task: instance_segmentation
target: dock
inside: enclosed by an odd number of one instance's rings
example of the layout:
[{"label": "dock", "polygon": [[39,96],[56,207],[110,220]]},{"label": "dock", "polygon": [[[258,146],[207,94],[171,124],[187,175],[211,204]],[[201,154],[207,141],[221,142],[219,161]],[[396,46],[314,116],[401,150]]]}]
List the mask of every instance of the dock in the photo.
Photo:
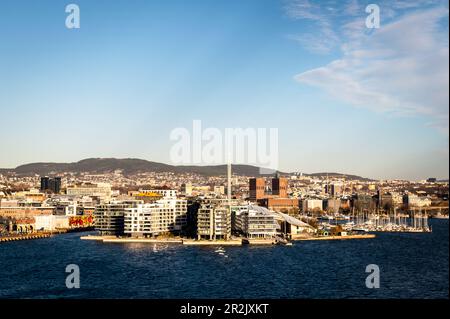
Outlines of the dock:
[{"label": "dock", "polygon": [[47,238],[51,237],[51,234],[47,233],[44,233],[40,234],[34,234],[18,235],[10,236],[0,237],[0,242],[7,242],[25,240],[31,240],[38,239]]},{"label": "dock", "polygon": [[165,239],[145,238],[123,238],[112,236],[101,236],[87,235],[89,236],[84,236],[80,237],[81,240],[102,241],[100,242],[111,243],[169,243],[180,244],[184,243],[182,239],[174,238]]},{"label": "dock", "polygon": [[89,235],[80,237],[81,240],[101,241],[105,243],[136,243],[159,244],[179,244],[195,246],[211,246],[209,245],[218,246],[216,245],[231,246],[242,245],[242,239],[228,240],[196,240],[190,239],[172,238],[166,239],[144,238],[120,238],[113,236],[99,236]]},{"label": "dock", "polygon": [[377,236],[374,234],[359,234],[355,235],[337,236],[328,236],[306,237],[294,239],[297,241],[303,241],[322,240],[340,240],[359,239],[367,239],[374,238]]},{"label": "dock", "polygon": [[141,238],[106,238],[102,240],[104,241],[102,242],[109,243],[168,243],[177,244],[181,244],[184,242],[180,239],[161,239]]},{"label": "dock", "polygon": [[240,246],[242,245],[242,241],[241,239],[238,239],[234,240],[183,240],[183,245],[202,246]]},{"label": "dock", "polygon": [[113,236],[103,236],[89,235],[80,237],[81,240],[99,241],[105,243],[135,243],[158,244],[180,244],[190,246],[230,246],[253,245],[269,245],[282,244],[275,239],[255,239],[239,238],[228,240],[200,240],[181,238],[169,238],[165,239],[145,238],[121,238]]}]

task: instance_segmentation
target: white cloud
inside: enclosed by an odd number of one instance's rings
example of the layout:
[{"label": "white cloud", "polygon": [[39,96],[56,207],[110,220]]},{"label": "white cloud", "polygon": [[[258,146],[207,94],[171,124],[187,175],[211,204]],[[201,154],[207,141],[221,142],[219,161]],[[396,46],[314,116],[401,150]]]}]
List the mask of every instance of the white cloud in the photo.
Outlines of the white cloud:
[{"label": "white cloud", "polygon": [[[448,134],[449,70],[448,25],[442,26],[443,19],[448,19],[448,8],[444,6],[430,6],[430,1],[415,2],[414,9],[424,4],[425,8],[409,10],[391,21],[383,23],[380,29],[368,31],[364,26],[364,19],[354,19],[343,23],[339,33],[334,33],[334,41],[340,41],[341,58],[321,67],[303,72],[294,77],[301,83],[321,88],[333,96],[354,106],[399,116],[422,116],[428,119],[428,125]],[[396,2],[389,8],[411,8],[412,4]],[[326,37],[315,44],[318,48],[323,47],[322,53],[326,51]],[[347,11],[355,10],[357,3],[352,1],[351,6],[347,6]],[[307,6],[300,8],[311,10],[315,7],[308,2]],[[308,16],[303,10],[301,16]]]},{"label": "white cloud", "polygon": [[324,1],[319,4],[313,3],[308,0],[291,0],[293,1],[288,1],[284,7],[286,13],[290,18],[298,20],[310,20],[314,25],[314,33],[311,32],[288,36],[291,39],[297,41],[303,46],[314,52],[323,54],[328,53],[339,44],[339,37],[335,32],[333,24],[330,18],[337,15],[333,5],[335,1]]}]

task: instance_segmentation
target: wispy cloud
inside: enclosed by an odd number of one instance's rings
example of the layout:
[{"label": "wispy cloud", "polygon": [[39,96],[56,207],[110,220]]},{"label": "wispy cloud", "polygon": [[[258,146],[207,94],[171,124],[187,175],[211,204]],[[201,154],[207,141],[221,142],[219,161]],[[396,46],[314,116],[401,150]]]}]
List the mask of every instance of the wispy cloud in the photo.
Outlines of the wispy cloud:
[{"label": "wispy cloud", "polygon": [[[342,57],[321,67],[303,72],[294,77],[300,83],[319,87],[333,96],[354,106],[399,116],[422,116],[428,120],[428,125],[448,134],[449,73],[448,6],[444,1],[423,1],[411,2],[402,1],[380,4],[381,10],[382,25],[380,29],[370,30],[365,27],[365,6],[354,0],[350,0],[341,12],[342,17],[326,14],[327,8],[322,8],[322,17],[318,12],[320,7],[307,1],[294,0],[296,11],[291,11],[294,17],[308,17],[309,20],[318,21],[327,28],[319,29],[320,40],[314,43],[314,35],[299,39],[291,37],[315,51],[323,53],[332,50],[335,42]],[[390,12],[390,16],[383,20],[383,12]],[[329,34],[323,31],[329,28],[334,31]],[[361,9],[363,14],[357,14]],[[331,28],[337,25],[336,29]]]},{"label": "wispy cloud", "polygon": [[297,20],[309,20],[314,25],[313,27],[315,31],[307,34],[290,35],[289,38],[293,39],[314,52],[324,54],[330,52],[339,42],[339,38],[335,31],[331,17],[336,16],[334,1],[325,1],[320,4],[314,3],[308,0],[293,0],[285,2],[284,9],[287,15],[291,18]]}]

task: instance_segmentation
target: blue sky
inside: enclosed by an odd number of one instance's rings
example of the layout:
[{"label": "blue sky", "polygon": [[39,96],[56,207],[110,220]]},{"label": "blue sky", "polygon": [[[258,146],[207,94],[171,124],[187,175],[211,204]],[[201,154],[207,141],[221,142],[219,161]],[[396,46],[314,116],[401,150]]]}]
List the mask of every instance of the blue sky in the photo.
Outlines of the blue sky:
[{"label": "blue sky", "polygon": [[[448,178],[448,1],[378,1],[381,11],[381,28],[376,30],[365,29],[365,1],[248,0],[92,1],[17,1],[3,0],[0,5],[0,167],[11,167],[35,161],[70,162],[89,157],[139,158],[168,163],[171,144],[169,133],[176,127],[192,128],[192,120],[201,119],[204,127],[279,128],[279,161],[281,170],[310,172],[335,171],[377,178],[422,179],[431,176]],[[70,3],[78,3],[81,13],[81,28],[70,30],[65,27],[65,6]]]}]

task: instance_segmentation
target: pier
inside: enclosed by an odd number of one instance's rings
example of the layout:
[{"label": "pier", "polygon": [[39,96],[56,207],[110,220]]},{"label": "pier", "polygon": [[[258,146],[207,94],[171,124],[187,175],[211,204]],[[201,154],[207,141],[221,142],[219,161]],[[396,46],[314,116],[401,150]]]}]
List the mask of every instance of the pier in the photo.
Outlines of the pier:
[{"label": "pier", "polygon": [[179,244],[191,246],[218,246],[216,245],[225,246],[240,246],[244,244],[257,245],[270,245],[275,244],[275,239],[240,239],[242,238],[227,240],[204,240],[184,239],[180,238],[172,239],[139,238],[120,238],[112,236],[99,236],[89,235],[80,237],[81,240],[85,240],[98,241],[105,243],[149,243]]},{"label": "pier", "polygon": [[234,240],[183,240],[183,245],[200,246],[240,246],[242,245],[242,241],[241,239],[238,239]]},{"label": "pier", "polygon": [[47,238],[51,237],[51,234],[47,233],[43,233],[41,234],[34,234],[16,235],[6,236],[4,237],[0,237],[0,242],[20,241],[21,240],[31,240],[36,239]]},{"label": "pier", "polygon": [[322,240],[340,240],[359,239],[365,239],[374,238],[377,236],[374,234],[353,234],[355,235],[327,236],[308,237],[298,238],[294,240],[301,241]]}]

